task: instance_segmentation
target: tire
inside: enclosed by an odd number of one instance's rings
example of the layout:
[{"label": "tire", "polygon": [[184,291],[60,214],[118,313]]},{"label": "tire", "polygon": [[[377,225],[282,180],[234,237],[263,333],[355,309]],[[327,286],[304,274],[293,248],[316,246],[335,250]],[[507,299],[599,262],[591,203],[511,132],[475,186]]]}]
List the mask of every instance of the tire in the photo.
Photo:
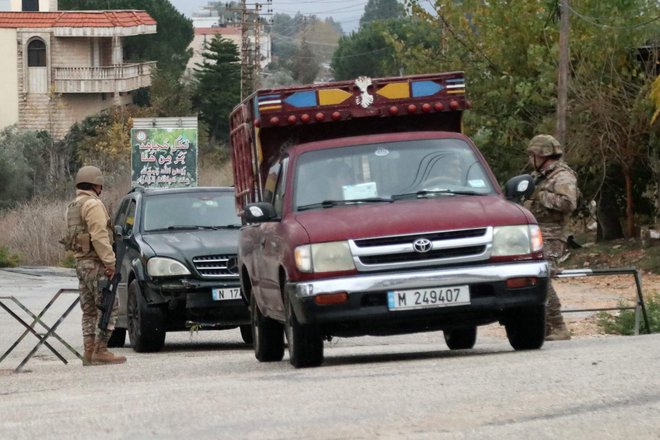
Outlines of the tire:
[{"label": "tire", "polygon": [[539,349],[543,346],[545,335],[545,305],[529,307],[514,310],[509,312],[505,322],[507,337],[512,347],[516,350],[526,350]]},{"label": "tire", "polygon": [[321,365],[323,361],[323,341],[318,326],[314,325],[303,325],[298,322],[292,307],[289,301],[287,301],[287,311],[286,332],[290,362],[295,368],[315,367]]},{"label": "tire", "polygon": [[128,318],[128,330],[132,348],[137,352],[154,352],[159,351],[163,348],[166,334],[165,319],[165,313],[162,307],[158,306],[149,306],[146,302],[142,294],[137,280],[133,280],[129,285],[128,294],[127,312]]},{"label": "tire", "polygon": [[446,344],[450,350],[469,349],[473,348],[476,342],[477,334],[477,329],[476,325],[471,327],[454,329],[443,331]]},{"label": "tire", "polygon": [[279,322],[263,316],[260,311],[253,293],[250,298],[251,325],[253,344],[256,359],[261,362],[269,362],[282,361],[284,354],[284,337],[283,326]]},{"label": "tire", "polygon": [[115,348],[124,347],[125,343],[126,335],[127,331],[123,328],[115,328],[111,335],[109,340],[107,346],[111,348]]},{"label": "tire", "polygon": [[241,325],[240,327],[240,331],[242,339],[246,344],[251,345],[253,344],[253,336],[252,329],[251,325]]}]

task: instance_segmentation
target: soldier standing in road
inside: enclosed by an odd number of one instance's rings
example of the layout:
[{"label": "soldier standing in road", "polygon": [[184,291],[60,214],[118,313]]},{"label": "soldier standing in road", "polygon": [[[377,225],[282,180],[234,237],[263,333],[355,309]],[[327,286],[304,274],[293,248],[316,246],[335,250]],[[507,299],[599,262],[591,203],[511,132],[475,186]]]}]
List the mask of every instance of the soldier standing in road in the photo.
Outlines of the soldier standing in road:
[{"label": "soldier standing in road", "polygon": [[[549,135],[538,135],[531,139],[527,149],[530,165],[535,169],[532,174],[536,182],[536,188],[530,199],[525,202],[525,206],[533,213],[537,220],[541,229],[544,241],[544,254],[551,267],[551,273],[555,272],[559,263],[567,256],[568,221],[572,212],[576,209],[578,196],[577,179],[575,172],[562,160],[563,153],[560,143],[553,137]],[[546,311],[546,340],[568,340],[571,336],[561,314],[561,303],[550,279],[548,287],[548,303]]]},{"label": "soldier standing in road", "polygon": [[80,300],[82,311],[82,330],[84,342],[84,365],[114,364],[126,362],[126,357],[116,356],[106,349],[117,318],[117,303],[115,302],[109,321],[108,329],[102,331],[98,327],[100,312],[98,308],[102,298],[102,290],[98,284],[102,281],[112,278],[115,272],[115,255],[112,247],[113,233],[109,216],[106,208],[99,197],[103,188],[104,179],[100,170],[93,166],[84,166],[78,172],[75,179],[76,197],[68,206],[66,215],[67,225],[67,235],[63,242],[68,250],[73,251],[76,262],[76,272],[79,280]]}]

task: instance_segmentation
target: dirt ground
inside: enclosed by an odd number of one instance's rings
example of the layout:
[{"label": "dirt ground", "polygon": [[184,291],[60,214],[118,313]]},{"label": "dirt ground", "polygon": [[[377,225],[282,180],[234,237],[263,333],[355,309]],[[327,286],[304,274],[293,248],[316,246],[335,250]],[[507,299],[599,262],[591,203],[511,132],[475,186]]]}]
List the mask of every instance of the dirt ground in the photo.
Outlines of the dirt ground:
[{"label": "dirt ground", "polygon": [[[618,307],[621,300],[633,307],[636,303],[637,293],[634,276],[626,274],[627,275],[603,275],[584,277],[557,278],[553,279],[553,283],[560,299],[564,318],[571,332],[574,337],[602,337],[606,335],[596,323],[596,311],[571,312],[570,310],[579,310]],[[651,294],[660,290],[660,275],[649,273],[641,273],[642,294],[645,299]],[[505,336],[504,328],[497,323],[480,329],[480,334]]]}]

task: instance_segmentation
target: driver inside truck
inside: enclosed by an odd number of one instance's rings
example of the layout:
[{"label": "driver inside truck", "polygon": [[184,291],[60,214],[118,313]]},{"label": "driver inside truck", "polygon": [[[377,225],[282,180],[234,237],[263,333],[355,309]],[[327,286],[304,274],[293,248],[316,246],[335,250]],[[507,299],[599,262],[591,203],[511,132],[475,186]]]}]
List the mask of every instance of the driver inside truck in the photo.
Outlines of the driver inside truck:
[{"label": "driver inside truck", "polygon": [[344,186],[355,184],[354,174],[350,166],[343,161],[337,160],[329,168],[330,172],[330,176],[328,188],[330,196],[330,200],[345,200],[345,195]]}]

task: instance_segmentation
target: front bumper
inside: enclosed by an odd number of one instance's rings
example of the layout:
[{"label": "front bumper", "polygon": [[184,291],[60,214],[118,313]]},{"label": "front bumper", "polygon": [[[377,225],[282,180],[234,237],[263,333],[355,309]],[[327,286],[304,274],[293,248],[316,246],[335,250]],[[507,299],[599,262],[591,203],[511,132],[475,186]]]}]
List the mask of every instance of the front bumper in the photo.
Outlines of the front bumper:
[{"label": "front bumper", "polygon": [[[299,321],[304,324],[314,323],[320,325],[327,334],[341,335],[392,334],[485,324],[501,320],[508,309],[544,305],[546,300],[549,273],[548,264],[544,261],[507,263],[402,272],[373,274],[286,284],[285,290]],[[389,310],[387,303],[387,291],[430,288],[456,285],[469,285],[471,303],[467,305],[395,311]],[[336,305],[318,305],[315,301],[315,296],[335,292],[348,292],[348,302]],[[521,277],[537,278],[537,284],[528,287],[510,288],[506,287],[506,280]]]},{"label": "front bumper", "polygon": [[144,282],[143,289],[148,302],[152,304],[167,304],[171,314],[178,315],[185,313],[180,319],[199,321],[209,325],[244,325],[250,322],[249,311],[245,302],[242,298],[233,300],[214,300],[212,294],[212,288],[240,288],[240,282],[236,280],[227,281],[217,280],[200,280],[184,278],[158,281],[152,281]]}]

